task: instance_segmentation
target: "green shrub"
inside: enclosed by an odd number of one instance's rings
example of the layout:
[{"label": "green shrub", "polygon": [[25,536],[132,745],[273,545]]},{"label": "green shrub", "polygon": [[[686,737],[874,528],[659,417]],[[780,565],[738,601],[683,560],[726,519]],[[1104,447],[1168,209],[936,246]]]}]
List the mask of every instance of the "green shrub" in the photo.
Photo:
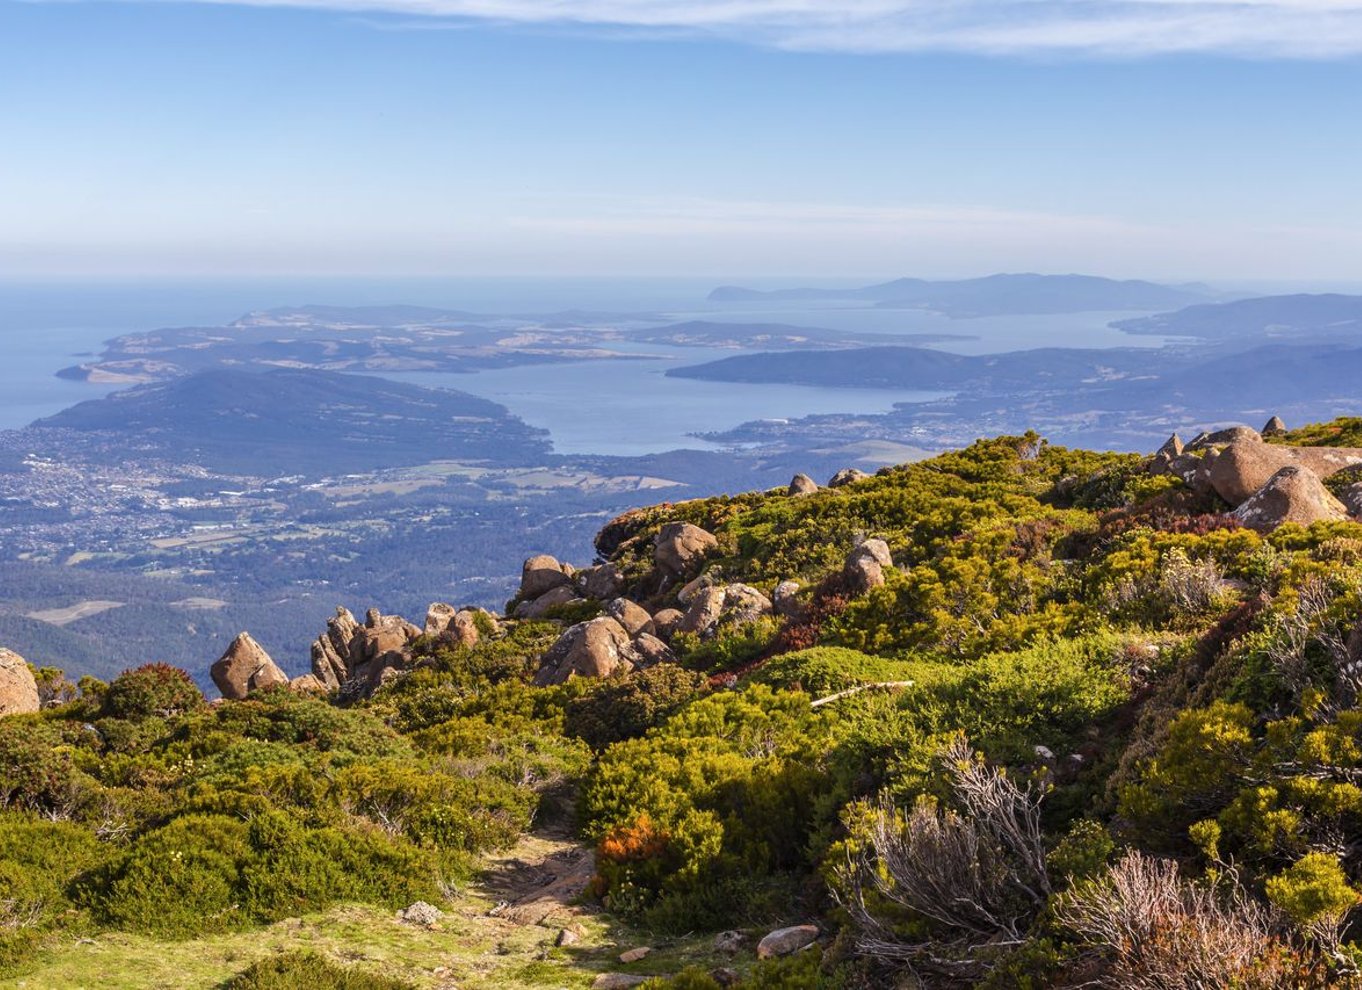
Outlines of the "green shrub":
[{"label": "green shrub", "polygon": [[358,967],[339,965],[311,951],[292,951],[258,961],[231,979],[224,985],[223,990],[415,990],[415,985],[406,981],[366,971]]},{"label": "green shrub", "polygon": [[595,749],[602,749],[614,742],[639,736],[662,722],[683,704],[708,688],[708,680],[704,675],[670,663],[599,682],[588,693],[568,701],[565,711],[565,729],[568,734],[582,739]]},{"label": "green shrub", "polygon": [[112,681],[103,695],[103,709],[105,714],[117,718],[137,720],[154,716],[164,718],[174,717],[201,707],[206,703],[202,694],[188,673],[165,663],[152,663],[124,672]]}]

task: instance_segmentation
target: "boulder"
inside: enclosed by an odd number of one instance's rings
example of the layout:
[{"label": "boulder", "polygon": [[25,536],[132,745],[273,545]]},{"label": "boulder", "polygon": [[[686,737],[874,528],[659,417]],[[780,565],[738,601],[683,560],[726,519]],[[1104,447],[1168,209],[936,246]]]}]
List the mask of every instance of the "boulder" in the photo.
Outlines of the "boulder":
[{"label": "boulder", "polygon": [[720,626],[745,625],[773,612],[772,602],[758,590],[747,585],[737,583],[706,589],[694,598],[683,618],[676,626],[677,631],[697,634],[703,638],[711,637]]},{"label": "boulder", "polygon": [[566,630],[544,655],[536,679],[538,685],[560,684],[576,676],[602,678],[632,670],[640,658],[624,628],[614,618],[603,616],[573,626]]},{"label": "boulder", "polygon": [[623,573],[618,566],[612,563],[606,563],[577,572],[574,579],[580,593],[597,600],[609,600],[618,596],[625,584]]},{"label": "boulder", "polygon": [[684,617],[684,613],[677,609],[670,608],[660,610],[653,615],[653,623],[656,635],[665,639],[670,637]]},{"label": "boulder", "polygon": [[676,632],[704,635],[716,626],[722,613],[726,596],[724,587],[707,587],[693,596],[683,617],[675,626]]},{"label": "boulder", "polygon": [[679,577],[691,572],[717,545],[717,540],[713,535],[693,524],[682,522],[673,522],[664,526],[655,537],[654,559],[657,566],[668,575]]},{"label": "boulder", "polygon": [[437,602],[428,606],[423,632],[426,636],[435,637],[446,631],[457,613],[457,609],[452,605]]},{"label": "boulder", "polygon": [[718,933],[713,940],[713,948],[717,952],[729,955],[736,955],[747,942],[746,934],[738,930],[728,930]]},{"label": "boulder", "polygon": [[288,683],[289,689],[295,693],[306,694],[327,694],[327,687],[314,675],[309,673],[294,677]]},{"label": "boulder", "polygon": [[1260,431],[1261,435],[1265,437],[1283,435],[1288,432],[1284,421],[1278,416],[1274,414],[1267,422]]},{"label": "boulder", "polygon": [[813,479],[804,473],[798,473],[792,479],[787,489],[787,494],[791,496],[799,496],[812,494],[818,491],[819,487]]},{"label": "boulder", "polygon": [[399,911],[397,916],[400,920],[411,924],[429,927],[436,924],[444,918],[444,912],[438,908],[424,901],[418,901]]},{"label": "boulder", "polygon": [[698,593],[717,584],[719,580],[717,573],[712,569],[693,579],[683,586],[676,594],[678,601],[688,605]]},{"label": "boulder", "polygon": [[289,683],[289,679],[268,654],[248,633],[243,631],[235,638],[222,655],[210,668],[210,675],[223,697],[232,700],[242,700],[255,690]]},{"label": "boulder", "polygon": [[1344,489],[1340,496],[1340,500],[1350,515],[1354,517],[1362,517],[1362,482],[1355,482]]},{"label": "boulder", "polygon": [[560,562],[551,555],[537,555],[527,559],[523,565],[519,595],[520,599],[531,600],[536,599],[553,589],[570,583],[571,579]]},{"label": "boulder", "polygon": [[338,607],[336,616],[329,620],[327,631],[314,642],[312,649],[312,672],[328,691],[338,690],[347,695],[370,693],[389,677],[389,671],[401,668],[407,660],[411,642],[422,634],[422,630],[399,616],[382,614],[378,609],[370,609],[363,624],[358,623],[348,610]]},{"label": "boulder", "polygon": [[591,985],[591,990],[626,990],[639,986],[648,981],[650,977],[635,974],[613,973],[601,973],[596,976]]},{"label": "boulder", "polygon": [[832,476],[827,483],[828,488],[839,488],[870,477],[867,473],[855,468],[844,468]]},{"label": "boulder", "polygon": [[814,943],[819,935],[819,929],[812,925],[798,925],[774,930],[760,940],[757,947],[757,957],[761,959],[789,955]]},{"label": "boulder", "polygon": [[1204,435],[1200,442],[1202,446],[1213,446],[1241,442],[1262,442],[1262,436],[1250,427],[1243,425],[1236,425]]},{"label": "boulder", "polygon": [[629,964],[640,961],[652,953],[652,948],[647,946],[643,946],[623,951],[618,957],[619,961],[625,964]]},{"label": "boulder", "polygon": [[894,565],[887,543],[881,539],[867,539],[853,549],[846,559],[844,566],[843,573],[852,590],[859,593],[866,592],[885,583],[884,571]]},{"label": "boulder", "polygon": [[637,663],[638,668],[646,668],[662,663],[675,663],[678,659],[673,651],[660,639],[648,633],[644,633],[634,638],[632,646],[639,656]]},{"label": "boulder", "polygon": [[722,988],[737,986],[741,981],[741,974],[733,967],[721,966],[710,969],[708,973],[709,977]]},{"label": "boulder", "polygon": [[1183,455],[1184,445],[1177,433],[1173,433],[1153,456],[1149,464],[1149,473],[1159,475],[1170,473],[1172,463]]},{"label": "boulder", "polygon": [[537,619],[545,617],[551,608],[582,601],[570,584],[564,584],[550,590],[530,601],[522,601],[516,608],[514,614],[516,618]]},{"label": "boulder", "polygon": [[1324,486],[1317,476],[1306,468],[1294,465],[1285,467],[1274,474],[1263,487],[1240,505],[1232,515],[1244,525],[1263,533],[1286,523],[1306,525],[1321,521],[1342,520],[1347,518],[1347,510]]},{"label": "boulder", "polygon": [[640,605],[625,598],[616,598],[605,607],[605,614],[617,620],[631,637],[637,637],[644,632],[650,634],[655,631],[651,614]]},{"label": "boulder", "polygon": [[1232,506],[1238,506],[1260,489],[1278,471],[1294,462],[1290,448],[1265,444],[1259,441],[1229,443],[1207,466],[1207,476],[1210,486],[1218,495]]},{"label": "boulder", "polygon": [[31,670],[24,658],[5,648],[0,648],[0,718],[6,715],[36,712],[40,709],[41,703],[35,679]]},{"label": "boulder", "polygon": [[773,610],[778,616],[787,617],[796,614],[799,610],[799,604],[797,598],[800,587],[799,583],[792,580],[787,580],[779,583],[773,591],[772,600]]},{"label": "boulder", "polygon": [[497,618],[487,611],[480,609],[462,609],[457,612],[449,626],[445,631],[445,636],[453,639],[456,644],[464,646],[475,646],[481,637],[477,616],[481,615],[489,629],[498,630],[499,624]]}]

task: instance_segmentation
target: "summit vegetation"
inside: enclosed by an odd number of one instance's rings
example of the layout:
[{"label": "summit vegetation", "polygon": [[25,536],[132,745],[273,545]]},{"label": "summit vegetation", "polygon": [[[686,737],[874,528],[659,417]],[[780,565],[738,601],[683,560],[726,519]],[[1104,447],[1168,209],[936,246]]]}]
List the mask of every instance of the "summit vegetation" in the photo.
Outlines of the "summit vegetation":
[{"label": "summit vegetation", "polygon": [[[38,987],[82,939],[147,940],[167,947],[240,937],[246,947],[214,982],[154,985],[251,987],[635,986],[696,990],[719,987],[1238,988],[1357,986],[1362,954],[1353,922],[1362,876],[1362,525],[1348,517],[1250,528],[1214,490],[1142,456],[1066,449],[1029,434],[1001,437],[870,477],[654,506],[616,518],[597,537],[597,564],[581,571],[534,557],[506,614],[413,629],[402,646],[373,646],[390,629],[374,617],[362,671],[341,655],[339,688],[279,684],[211,703],[184,671],[151,662],[103,683],[36,671],[41,708],[0,717],[0,972]],[[576,844],[590,864],[564,911],[528,920],[513,980],[466,962],[404,964],[401,950],[347,956],[330,943],[273,953],[260,934],[354,910],[390,917],[418,902],[456,914],[504,851],[549,832]],[[1284,444],[1351,444],[1362,428],[1344,421],[1271,438]],[[422,961],[441,933],[420,927]],[[515,911],[521,900],[508,895],[483,912]]]}]

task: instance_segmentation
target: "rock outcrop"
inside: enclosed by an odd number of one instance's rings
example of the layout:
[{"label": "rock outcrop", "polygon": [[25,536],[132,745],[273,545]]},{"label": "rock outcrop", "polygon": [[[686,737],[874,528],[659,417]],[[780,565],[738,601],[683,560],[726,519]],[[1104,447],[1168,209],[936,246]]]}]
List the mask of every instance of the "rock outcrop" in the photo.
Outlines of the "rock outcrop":
[{"label": "rock outcrop", "polygon": [[452,640],[456,645],[471,646],[478,642],[481,634],[474,613],[481,613],[490,625],[496,625],[496,618],[483,609],[457,609],[452,605],[436,602],[428,607],[423,633],[427,636]]},{"label": "rock outcrop", "polygon": [[820,489],[817,484],[809,475],[802,473],[798,473],[792,479],[787,489],[787,494],[791,496],[801,496],[815,493]]},{"label": "rock outcrop", "polygon": [[562,584],[531,600],[521,602],[516,608],[514,614],[516,618],[535,619],[544,618],[552,608],[582,601],[571,584]]},{"label": "rock outcrop", "polygon": [[1283,420],[1278,416],[1274,415],[1269,419],[1260,432],[1263,437],[1284,435],[1288,432],[1287,428]]},{"label": "rock outcrop", "polygon": [[539,685],[559,684],[577,676],[599,678],[630,672],[641,658],[628,633],[614,618],[603,616],[567,628],[544,655],[535,682]]},{"label": "rock outcrop", "polygon": [[1260,489],[1280,469],[1294,463],[1291,449],[1255,441],[1229,443],[1208,465],[1207,476],[1211,486],[1217,494],[1232,506],[1238,506]]},{"label": "rock outcrop", "polygon": [[1269,531],[1288,522],[1306,525],[1322,521],[1343,520],[1347,518],[1347,509],[1325,487],[1314,473],[1300,466],[1288,466],[1280,469],[1255,493],[1238,507],[1233,514],[1244,525],[1259,531]]},{"label": "rock outcrop", "polygon": [[222,655],[210,668],[210,676],[224,698],[238,700],[245,698],[253,691],[273,686],[288,685],[289,679],[268,654],[248,633],[243,631],[235,638]]},{"label": "rock outcrop", "polygon": [[717,539],[707,531],[690,523],[675,522],[664,525],[655,538],[654,560],[657,567],[673,578],[683,577],[694,571],[707,555],[717,547]]},{"label": "rock outcrop", "polygon": [[40,709],[41,703],[35,679],[31,670],[24,658],[8,649],[0,648],[0,716],[36,712]]},{"label": "rock outcrop", "polygon": [[383,683],[389,671],[400,670],[408,660],[410,643],[422,634],[422,630],[397,615],[384,615],[377,609],[370,609],[363,624],[358,623],[347,609],[338,607],[336,616],[329,620],[327,629],[312,646],[312,672],[327,690],[338,690],[345,694],[367,695]]},{"label": "rock outcrop", "polygon": [[884,571],[894,566],[887,543],[883,539],[872,538],[862,542],[847,557],[843,569],[843,573],[849,587],[857,593],[864,593],[885,583]]},{"label": "rock outcrop", "polygon": [[839,488],[870,477],[867,473],[855,468],[845,468],[835,473],[826,484],[828,488]]}]

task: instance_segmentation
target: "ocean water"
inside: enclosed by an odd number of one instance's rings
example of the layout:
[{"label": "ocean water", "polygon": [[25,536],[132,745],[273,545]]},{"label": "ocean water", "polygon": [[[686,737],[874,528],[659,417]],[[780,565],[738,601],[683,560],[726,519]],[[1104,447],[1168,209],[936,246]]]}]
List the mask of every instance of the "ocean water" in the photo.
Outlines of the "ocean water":
[{"label": "ocean water", "polygon": [[[955,320],[919,313],[876,309],[854,304],[710,304],[705,299],[715,279],[313,279],[111,281],[0,283],[0,429],[15,428],[83,400],[101,397],[114,387],[58,379],[54,373],[99,351],[104,340],[129,332],[170,326],[221,325],[251,310],[310,303],[342,305],[409,303],[488,313],[535,314],[573,309],[625,313],[653,313],[675,320],[707,319],[722,322],[775,322],[881,335],[891,344],[904,334],[943,333],[970,337],[936,345],[959,353],[987,353],[1046,346],[1158,346],[1160,339],[1125,336],[1105,325],[1125,313]],[[664,377],[665,369],[731,355],[732,351],[647,345],[638,359],[523,367],[463,375],[402,375],[402,379],[464,390],[500,402],[535,426],[547,427],[560,453],[638,454],[701,444],[688,434],[728,428],[749,420],[787,418],[820,413],[877,413],[895,404],[931,398],[932,393],[702,382]],[[740,280],[756,287],[777,284],[771,280]]]}]

